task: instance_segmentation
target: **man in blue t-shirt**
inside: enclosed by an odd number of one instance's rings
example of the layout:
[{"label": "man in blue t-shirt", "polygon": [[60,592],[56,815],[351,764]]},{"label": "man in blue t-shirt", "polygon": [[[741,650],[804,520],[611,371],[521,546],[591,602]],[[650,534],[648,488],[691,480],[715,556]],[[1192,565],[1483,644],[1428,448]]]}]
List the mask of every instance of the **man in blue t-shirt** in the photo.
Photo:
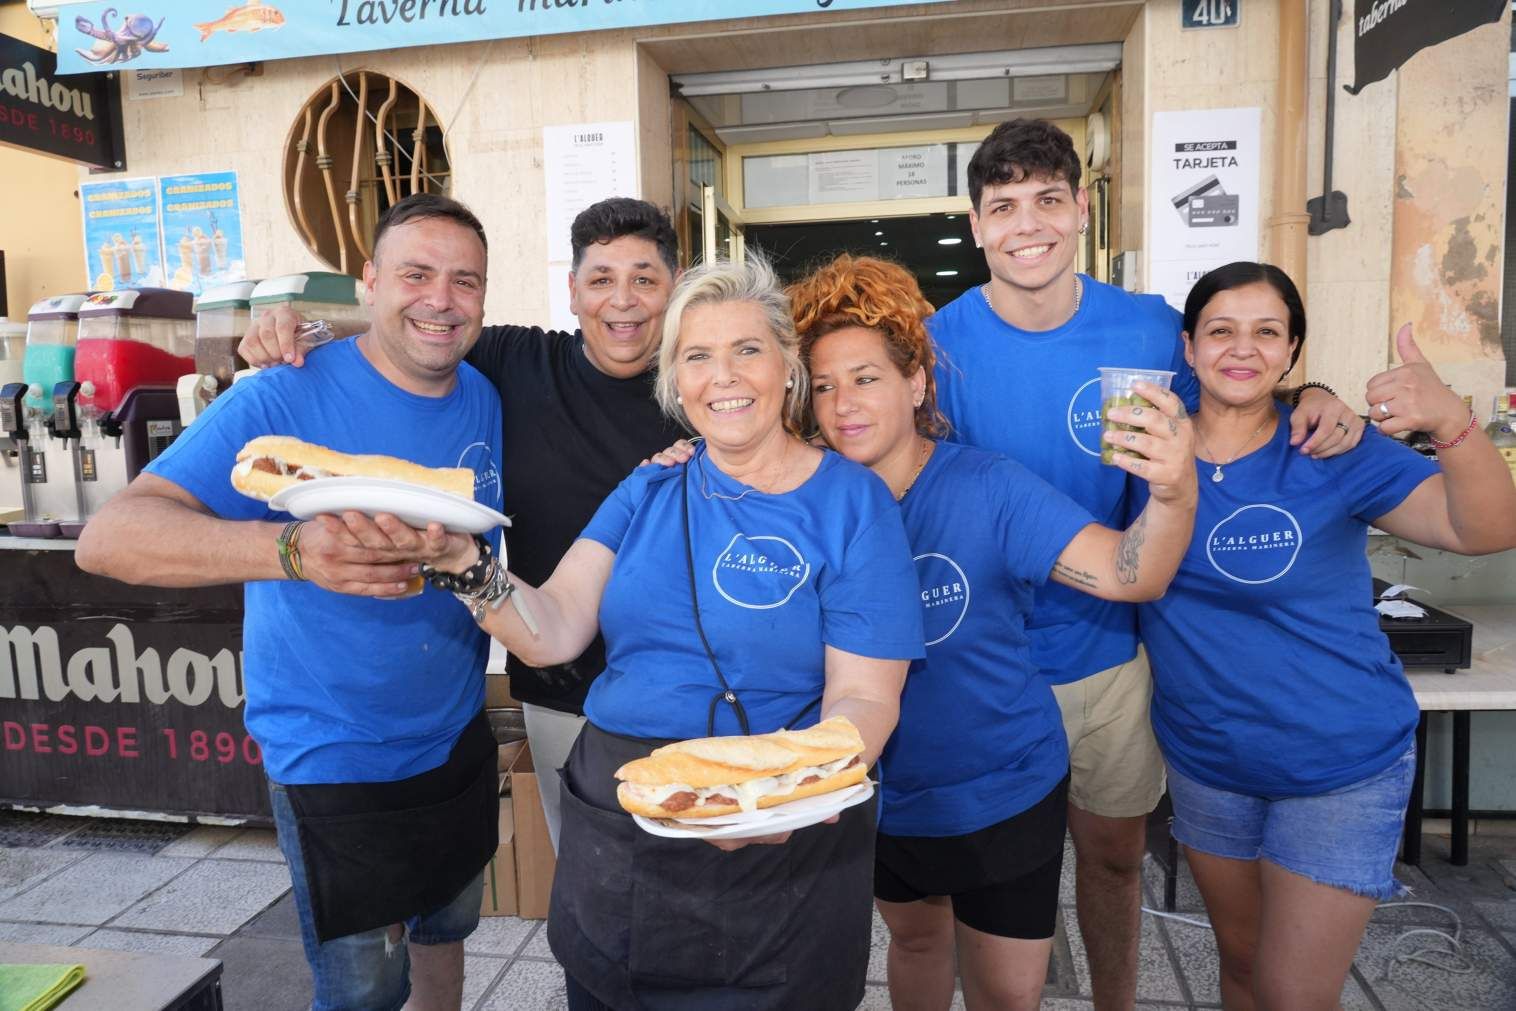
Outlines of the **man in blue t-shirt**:
[{"label": "man in blue t-shirt", "polygon": [[[1199,396],[1195,378],[1182,356],[1180,316],[1158,296],[1133,295],[1076,273],[1077,248],[1088,225],[1087,195],[1080,186],[1081,162],[1069,136],[1045,120],[1012,120],[998,126],[978,148],[968,167],[971,228],[991,272],[989,283],[966,292],[927,320],[939,350],[938,404],[952,425],[951,439],[1011,456],[1083,506],[1102,524],[1122,529],[1129,515],[1125,474],[1101,463],[1101,400],[1098,367],[1109,366],[1175,371],[1173,388],[1193,411]],[[1097,1007],[1131,1007],[1135,999],[1145,821],[1164,791],[1164,769],[1149,720],[1151,673],[1138,646],[1134,606],[1109,602],[1051,583],[1038,589],[1027,625],[1034,662],[1054,684],[1070,748],[1069,826],[1076,850],[1076,902]],[[1355,445],[1364,424],[1328,390],[1303,388],[1290,442],[1315,457],[1335,455]]]},{"label": "man in blue t-shirt", "polygon": [[380,219],[363,281],[373,320],[369,331],[310,353],[305,369],[270,369],[233,386],[86,527],[75,556],[83,569],[135,583],[181,586],[245,583],[246,726],[262,748],[280,844],[289,865],[305,950],[314,973],[315,1008],[399,1007],[412,992],[419,1007],[457,1006],[462,995],[462,940],[478,925],[483,868],[497,846],[496,747],[482,714],[486,641],[466,607],[445,592],[412,593],[420,565],[441,550],[441,528],[413,531],[391,516],[324,516],[302,523],[236,491],[229,480],[238,452],[250,438],[288,434],[345,453],[394,455],[426,466],[471,468],[478,503],[500,508],[500,402],[489,382],[462,361],[480,333],[487,267],[486,239],[477,217],[456,201],[424,193],[395,203]]}]

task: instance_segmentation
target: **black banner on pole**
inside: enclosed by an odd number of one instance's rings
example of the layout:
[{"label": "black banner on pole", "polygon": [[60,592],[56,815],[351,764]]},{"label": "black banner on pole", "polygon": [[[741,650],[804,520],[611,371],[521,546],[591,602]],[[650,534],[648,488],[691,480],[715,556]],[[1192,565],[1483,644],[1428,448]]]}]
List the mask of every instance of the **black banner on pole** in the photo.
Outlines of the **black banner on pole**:
[{"label": "black banner on pole", "polygon": [[1355,0],[1354,27],[1355,83],[1345,89],[1354,95],[1367,85],[1383,79],[1422,49],[1450,39],[1482,25],[1499,20],[1510,0]]}]

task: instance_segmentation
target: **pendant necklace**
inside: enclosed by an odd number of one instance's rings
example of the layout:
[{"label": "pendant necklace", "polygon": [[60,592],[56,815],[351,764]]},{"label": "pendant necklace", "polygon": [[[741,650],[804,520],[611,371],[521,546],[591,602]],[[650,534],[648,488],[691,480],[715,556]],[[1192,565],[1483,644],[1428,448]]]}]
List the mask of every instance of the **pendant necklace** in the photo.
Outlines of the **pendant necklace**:
[{"label": "pendant necklace", "polygon": [[1223,467],[1232,464],[1246,449],[1256,437],[1273,419],[1272,415],[1264,420],[1247,438],[1237,451],[1232,454],[1231,458],[1219,463],[1215,460],[1216,455],[1211,451],[1196,425],[1196,434],[1207,456],[1212,458],[1212,462],[1215,468],[1210,480],[1215,484],[1224,481]]},{"label": "pendant necklace", "polygon": [[[1077,274],[1073,277],[1075,287],[1073,308],[1070,319],[1077,314],[1081,303],[1083,286],[1080,278]],[[980,286],[980,290],[986,304],[992,313],[996,313],[990,294],[990,281]]]}]

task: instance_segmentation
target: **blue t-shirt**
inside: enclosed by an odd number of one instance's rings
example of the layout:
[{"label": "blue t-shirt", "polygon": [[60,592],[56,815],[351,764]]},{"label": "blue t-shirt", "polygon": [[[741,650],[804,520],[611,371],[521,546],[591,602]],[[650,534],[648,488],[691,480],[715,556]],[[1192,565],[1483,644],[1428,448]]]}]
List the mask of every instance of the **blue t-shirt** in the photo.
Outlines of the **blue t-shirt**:
[{"label": "blue t-shirt", "polygon": [[1036,676],[1024,623],[1033,601],[1033,587],[1045,584],[1054,563],[1078,532],[1093,521],[1088,512],[1014,461],[976,448],[940,443],[901,504],[905,525],[914,552],[928,655],[912,664],[902,699],[900,723],[881,757],[881,831],[894,835],[939,836],[968,834],[1024,811],[1050,792],[1066,774],[1069,758],[1060,713],[1047,679]]},{"label": "blue t-shirt", "polygon": [[[990,309],[980,288],[973,288],[929,318],[927,326],[941,355],[936,374],[939,406],[952,425],[950,439],[1010,456],[1085,508],[1102,524],[1122,528],[1126,514],[1126,472],[1100,462],[1101,408],[1099,366],[1174,370],[1173,390],[1193,409],[1199,395],[1193,373],[1183,358],[1181,317],[1158,296],[1132,294],[1081,275],[1083,293],[1080,308],[1066,324],[1046,332],[1029,332],[1008,325]],[[1029,622],[1034,662],[1054,684],[1069,683],[1125,662],[1136,654],[1136,620],[1133,605],[1102,600],[1050,582],[1037,591]]]},{"label": "blue t-shirt", "polygon": [[[581,536],[605,545],[617,554],[598,618],[607,646],[607,668],[591,687],[584,710],[594,725],[611,732],[640,738],[688,738],[708,735],[708,714],[719,685],[693,623],[681,496],[688,495],[694,575],[704,630],[725,678],[744,705],[753,734],[815,723],[825,677],[824,646],[879,659],[915,659],[924,655],[921,617],[910,553],[898,509],[884,483],[868,470],[829,451],[808,481],[789,493],[768,495],[730,478],[711,462],[702,443],[689,464],[672,468],[650,465],[638,469],[609,496]],[[723,702],[714,709],[716,734],[741,733],[733,708]]]},{"label": "blue t-shirt", "polygon": [[[1141,631],[1153,665],[1152,723],[1164,755],[1182,774],[1219,789],[1265,797],[1318,795],[1379,773],[1406,750],[1418,721],[1418,707],[1398,659],[1379,627],[1366,548],[1367,526],[1402,503],[1438,467],[1413,451],[1370,428],[1357,448],[1328,460],[1312,460],[1289,446],[1289,409],[1281,405],[1277,430],[1266,446],[1225,466],[1223,482],[1210,480],[1215,465],[1197,461],[1200,492],[1193,540],[1173,582],[1162,600],[1140,605]],[[1146,486],[1134,490],[1135,506],[1146,500]]]},{"label": "blue t-shirt", "polygon": [[[244,658],[247,729],[263,749],[267,775],[281,783],[387,782],[411,776],[441,765],[464,726],[481,709],[488,640],[452,595],[429,588],[410,600],[379,600],[335,593],[308,582],[258,581],[245,586]],[[459,365],[457,386],[446,397],[430,398],[403,391],[379,375],[350,338],[308,355],[304,368],[272,368],[235,384],[146,469],[190,492],[218,517],[237,520],[284,520],[290,517],[234,490],[229,478],[238,452],[249,439],[266,434],[290,435],[343,452],[386,454],[429,466],[470,467],[476,472],[476,500],[500,508],[500,402],[491,384],[468,365]]]}]

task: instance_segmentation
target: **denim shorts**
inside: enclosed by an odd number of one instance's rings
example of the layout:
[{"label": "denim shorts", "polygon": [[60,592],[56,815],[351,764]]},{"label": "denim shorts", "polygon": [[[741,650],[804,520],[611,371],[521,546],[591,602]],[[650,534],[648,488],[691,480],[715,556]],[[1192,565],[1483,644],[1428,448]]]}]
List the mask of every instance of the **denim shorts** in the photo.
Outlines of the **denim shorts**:
[{"label": "denim shorts", "polygon": [[1181,844],[1208,854],[1242,861],[1262,858],[1315,882],[1379,900],[1394,899],[1406,892],[1393,873],[1415,769],[1414,744],[1382,772],[1330,792],[1314,796],[1266,798],[1233,793],[1198,783],[1169,766],[1168,783],[1174,812],[1173,835]]},{"label": "denim shorts", "polygon": [[400,1011],[410,996],[408,940],[417,944],[438,945],[462,941],[475,930],[479,922],[483,891],[482,872],[447,905],[432,912],[406,920],[406,932],[400,943],[389,942],[389,928],[381,928],[320,943],[317,939],[305,871],[293,810],[284,786],[270,782],[270,792],[279,845],[289,867],[305,955],[314,975],[313,1011],[362,1008],[374,1011]]}]

